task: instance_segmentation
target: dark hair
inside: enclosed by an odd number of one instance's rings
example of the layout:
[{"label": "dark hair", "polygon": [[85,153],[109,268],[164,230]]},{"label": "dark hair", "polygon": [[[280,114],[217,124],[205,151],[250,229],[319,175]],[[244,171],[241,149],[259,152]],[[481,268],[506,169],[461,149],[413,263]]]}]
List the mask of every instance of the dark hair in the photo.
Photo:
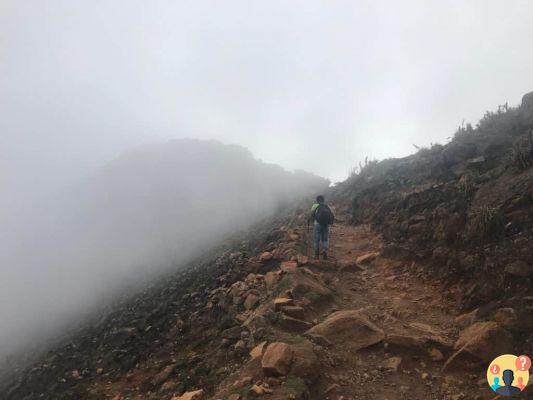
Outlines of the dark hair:
[{"label": "dark hair", "polygon": [[324,203],[325,200],[323,195],[320,195],[316,197],[316,199],[317,203],[321,204]]}]

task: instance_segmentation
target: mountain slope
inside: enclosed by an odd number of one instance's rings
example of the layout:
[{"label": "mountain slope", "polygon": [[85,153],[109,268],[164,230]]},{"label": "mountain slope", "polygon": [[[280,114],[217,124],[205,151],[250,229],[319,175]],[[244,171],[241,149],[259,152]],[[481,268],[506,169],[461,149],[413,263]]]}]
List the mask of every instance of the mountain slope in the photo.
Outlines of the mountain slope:
[{"label": "mountain slope", "polygon": [[[332,231],[331,260],[309,261],[310,237],[306,224],[308,203],[293,203],[274,218],[263,221],[151,287],[119,303],[105,316],[70,337],[30,368],[16,373],[19,379],[6,381],[1,392],[6,400],[25,399],[222,399],[239,400],[260,397],[272,399],[415,399],[491,399],[495,396],[486,383],[486,369],[493,356],[506,353],[529,354],[533,351],[531,275],[533,234],[533,148],[530,137],[533,126],[533,95],[527,95],[521,107],[489,113],[476,128],[462,127],[450,143],[422,150],[410,157],[368,164],[360,172],[328,192],[339,218]],[[533,398],[529,386],[521,397]]]}]

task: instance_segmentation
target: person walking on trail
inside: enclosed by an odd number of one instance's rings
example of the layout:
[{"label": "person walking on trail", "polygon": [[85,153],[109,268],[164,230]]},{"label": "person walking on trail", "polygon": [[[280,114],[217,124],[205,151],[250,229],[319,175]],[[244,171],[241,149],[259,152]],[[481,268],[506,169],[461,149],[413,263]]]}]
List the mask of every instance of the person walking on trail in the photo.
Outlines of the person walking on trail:
[{"label": "person walking on trail", "polygon": [[322,255],[324,259],[328,258],[327,254],[329,245],[329,226],[333,224],[334,220],[334,216],[329,206],[325,202],[324,196],[320,195],[316,199],[316,203],[312,205],[310,216],[308,222],[313,220],[314,224],[313,226],[314,244],[314,258],[319,260],[320,248],[322,246]]}]

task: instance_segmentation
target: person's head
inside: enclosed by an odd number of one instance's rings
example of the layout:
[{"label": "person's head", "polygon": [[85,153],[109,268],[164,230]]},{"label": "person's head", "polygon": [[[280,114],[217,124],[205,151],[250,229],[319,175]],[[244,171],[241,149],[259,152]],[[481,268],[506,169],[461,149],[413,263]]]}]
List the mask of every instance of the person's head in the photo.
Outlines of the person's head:
[{"label": "person's head", "polygon": [[511,386],[511,385],[514,380],[514,374],[512,370],[504,370],[503,373],[503,380],[506,386]]},{"label": "person's head", "polygon": [[319,204],[323,204],[325,200],[325,199],[323,195],[320,195],[316,197],[316,202]]},{"label": "person's head", "polygon": [[494,377],[494,384],[499,384],[499,377]]}]

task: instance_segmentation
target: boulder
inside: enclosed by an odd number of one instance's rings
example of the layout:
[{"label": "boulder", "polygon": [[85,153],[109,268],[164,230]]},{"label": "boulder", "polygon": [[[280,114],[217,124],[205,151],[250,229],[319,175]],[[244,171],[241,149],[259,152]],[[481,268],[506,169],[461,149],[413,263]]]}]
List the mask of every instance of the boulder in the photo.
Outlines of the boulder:
[{"label": "boulder", "polygon": [[320,363],[318,358],[313,349],[312,343],[307,340],[291,345],[293,352],[293,360],[289,375],[301,378],[310,383],[314,382],[320,376]]},{"label": "boulder", "polygon": [[285,376],[289,372],[292,360],[293,360],[293,351],[288,344],[280,342],[276,342],[269,345],[266,350],[261,361],[261,365],[264,373],[267,376]]},{"label": "boulder", "polygon": [[262,262],[265,262],[271,260],[273,258],[273,254],[272,253],[267,251],[268,252],[264,252],[259,256],[259,260]]},{"label": "boulder", "polygon": [[336,345],[343,346],[347,349],[354,351],[373,345],[380,342],[384,339],[384,332],[371,322],[361,310],[347,310],[336,312],[330,315],[326,320],[310,329],[305,334],[305,336],[323,343],[330,343]]},{"label": "boulder", "polygon": [[200,390],[192,391],[187,392],[180,396],[175,396],[170,400],[201,400],[204,396],[204,392],[201,388]]},{"label": "boulder", "polygon": [[512,353],[513,348],[512,337],[510,333],[493,321],[487,321],[485,322],[477,322],[460,332],[459,337],[454,347],[457,350],[462,349],[474,357],[487,362],[493,359],[497,356],[504,354]]}]

